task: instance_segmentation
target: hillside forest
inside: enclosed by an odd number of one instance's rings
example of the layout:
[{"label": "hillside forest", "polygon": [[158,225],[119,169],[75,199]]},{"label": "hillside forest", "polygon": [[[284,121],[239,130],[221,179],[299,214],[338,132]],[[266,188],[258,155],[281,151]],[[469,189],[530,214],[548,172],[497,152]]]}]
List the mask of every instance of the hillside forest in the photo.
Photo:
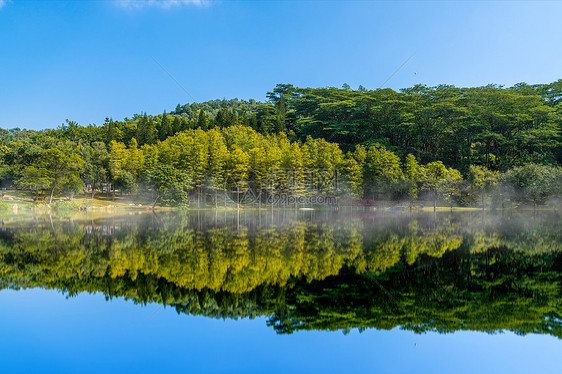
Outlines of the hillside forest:
[{"label": "hillside forest", "polygon": [[[36,201],[47,201],[86,192],[92,199],[97,195],[124,197],[149,196],[154,205],[195,205],[199,206],[308,204],[313,196],[328,196],[355,204],[375,204],[379,201],[395,200],[412,203],[421,200],[450,205],[483,205],[510,202],[538,204],[554,202],[562,193],[562,79],[550,84],[461,88],[445,85],[430,87],[420,85],[400,90],[353,88],[346,84],[341,88],[301,88],[281,83],[268,93],[265,101],[231,99],[178,105],[174,110],[155,115],[143,113],[121,120],[106,119],[102,125],[82,125],[70,120],[56,129],[28,130],[18,128],[0,129],[0,177],[3,187],[24,190]],[[279,196],[290,197],[284,200],[272,199]]]}]

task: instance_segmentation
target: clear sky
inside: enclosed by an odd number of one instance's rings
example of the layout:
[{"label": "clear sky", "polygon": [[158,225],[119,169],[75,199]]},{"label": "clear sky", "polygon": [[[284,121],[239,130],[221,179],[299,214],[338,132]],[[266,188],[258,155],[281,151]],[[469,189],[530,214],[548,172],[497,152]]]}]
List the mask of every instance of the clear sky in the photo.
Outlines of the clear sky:
[{"label": "clear sky", "polygon": [[[430,85],[478,86],[493,83],[509,86],[519,82],[548,83],[562,78],[562,33],[560,29],[562,2],[489,2],[263,1],[208,1],[160,0],[48,1],[0,0],[0,128],[54,128],[70,118],[84,125],[89,123],[102,124],[105,117],[120,119],[141,112],[152,114],[173,110],[178,103],[237,97],[261,100],[278,83],[291,83],[297,86],[341,86],[346,82],[354,88],[361,84],[370,89],[378,88],[390,77],[385,87],[399,89],[419,83]],[[159,65],[167,70],[188,93],[184,92]]]}]

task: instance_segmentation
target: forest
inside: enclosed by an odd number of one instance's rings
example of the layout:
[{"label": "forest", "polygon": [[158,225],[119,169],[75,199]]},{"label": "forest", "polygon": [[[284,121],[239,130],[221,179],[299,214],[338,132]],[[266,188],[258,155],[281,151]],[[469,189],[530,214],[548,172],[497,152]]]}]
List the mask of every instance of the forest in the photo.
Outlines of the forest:
[{"label": "forest", "polygon": [[370,205],[380,201],[396,200],[411,204],[419,200],[459,206],[497,204],[506,201],[534,204],[553,203],[562,195],[562,79],[550,84],[460,88],[444,85],[429,87],[420,85],[396,91],[389,89],[368,90],[361,85],[356,91],[346,84],[341,88],[300,88],[281,83],[268,93],[266,102],[234,99],[179,105],[172,111],[154,115],[143,113],[118,121],[109,118],[101,125],[81,125],[71,120],[55,129],[36,130],[0,129],[0,176],[3,187],[26,191],[36,201],[50,202],[54,199],[88,193],[91,198],[103,193],[114,198],[145,196],[154,205],[196,206],[309,204],[312,197],[329,196],[342,203]]}]

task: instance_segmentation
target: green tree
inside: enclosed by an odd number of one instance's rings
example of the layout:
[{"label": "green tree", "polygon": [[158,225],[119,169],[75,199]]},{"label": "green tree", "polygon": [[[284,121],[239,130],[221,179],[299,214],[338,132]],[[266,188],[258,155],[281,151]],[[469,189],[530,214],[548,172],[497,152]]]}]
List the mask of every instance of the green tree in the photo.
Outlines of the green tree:
[{"label": "green tree", "polygon": [[158,133],[156,127],[152,118],[145,113],[144,115],[140,117],[137,123],[137,128],[135,136],[136,139],[140,145],[149,144],[154,144],[156,141]]},{"label": "green tree", "polygon": [[504,186],[511,190],[513,199],[517,201],[531,201],[536,209],[536,204],[544,203],[548,197],[559,195],[561,191],[562,171],[561,167],[555,167],[543,165],[531,164],[527,164],[511,169],[502,175],[501,179]]},{"label": "green tree", "polygon": [[370,146],[364,150],[359,147],[355,152],[359,154],[364,152],[363,177],[364,191],[371,194],[373,198],[377,195],[390,197],[394,194],[397,183],[404,177],[400,165],[400,159],[393,152],[389,151],[384,147],[380,147]]},{"label": "green tree", "polygon": [[190,188],[191,180],[187,174],[176,169],[168,165],[158,165],[148,176],[149,183],[154,189],[157,192],[155,201],[153,202],[152,209],[154,209],[158,201],[161,200],[169,204],[174,204],[176,205],[188,203],[188,195],[186,190]]},{"label": "green tree", "polygon": [[226,165],[229,155],[223,136],[217,130],[211,130],[207,133],[208,137],[208,153],[206,187],[214,193],[215,208],[218,206],[218,191],[224,191],[226,180]]},{"label": "green tree", "polygon": [[51,176],[48,169],[32,166],[26,166],[21,172],[21,176],[16,182],[17,188],[28,189],[34,191],[37,199],[39,196],[40,191],[48,189],[52,184]]},{"label": "green tree", "polygon": [[96,142],[91,145],[81,145],[79,154],[84,161],[84,164],[82,172],[82,178],[86,183],[90,185],[91,191],[91,197],[93,200],[96,189],[102,181],[106,180],[108,176],[109,162],[109,153],[104,143],[100,142]]},{"label": "green tree", "polygon": [[424,171],[423,167],[419,165],[418,161],[416,159],[412,154],[408,154],[405,159],[403,166],[403,172],[404,178],[406,185],[406,191],[411,203],[418,197],[420,190],[421,184],[423,183],[424,177],[423,173]]},{"label": "green tree", "polygon": [[453,196],[458,191],[459,185],[462,181],[462,176],[458,170],[446,167],[441,161],[438,161],[427,164],[423,169],[423,173],[422,188],[431,195],[434,205],[434,212],[436,209],[437,200],[442,199],[448,200],[452,203]]},{"label": "green tree", "polygon": [[159,140],[162,141],[173,134],[174,131],[167,114],[164,112],[161,119],[159,127],[158,136]]},{"label": "green tree", "polygon": [[198,118],[197,121],[197,128],[201,129],[202,130],[206,130],[207,128],[207,121],[205,113],[203,109],[202,108],[199,112]]},{"label": "green tree", "polygon": [[51,204],[55,191],[63,191],[66,189],[74,190],[80,182],[80,175],[84,162],[81,157],[65,144],[44,150],[41,156],[37,168],[31,166],[40,172],[36,174],[42,184],[46,179],[49,183],[50,193],[49,203]]},{"label": "green tree", "polygon": [[174,117],[172,124],[172,130],[173,134],[175,134],[179,132],[184,130],[184,128],[182,126],[182,122],[178,116]]},{"label": "green tree", "polygon": [[240,198],[240,194],[246,191],[248,187],[249,160],[250,161],[248,154],[235,145],[230,151],[230,156],[228,162],[229,173],[228,186],[232,192],[236,194],[236,198],[237,208],[239,208]]},{"label": "green tree", "polygon": [[484,210],[485,206],[485,196],[491,192],[496,188],[499,182],[499,174],[500,173],[488,170],[486,167],[477,165],[470,165],[468,174],[467,179],[469,181],[472,188],[475,192],[480,194],[481,196],[482,209]]}]

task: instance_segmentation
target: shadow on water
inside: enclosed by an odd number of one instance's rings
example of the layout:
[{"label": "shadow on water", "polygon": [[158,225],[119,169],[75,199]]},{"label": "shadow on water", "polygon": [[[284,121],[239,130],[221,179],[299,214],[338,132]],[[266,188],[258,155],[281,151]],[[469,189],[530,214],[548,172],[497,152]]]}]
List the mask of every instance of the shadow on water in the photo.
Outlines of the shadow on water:
[{"label": "shadow on water", "polygon": [[558,217],[545,213],[484,215],[480,212],[444,213],[400,213],[309,211],[288,209],[262,212],[201,212],[127,215],[93,219],[82,216],[63,218],[44,216],[5,216],[0,234],[0,288],[21,289],[39,287],[60,290],[70,296],[85,292],[102,292],[108,300],[120,296],[139,304],[157,303],[173,307],[180,313],[218,318],[268,317],[268,324],[279,333],[291,333],[301,330],[391,329],[398,326],[415,332],[473,330],[492,332],[508,330],[521,334],[542,333],[562,337],[561,301],[562,233]]}]

